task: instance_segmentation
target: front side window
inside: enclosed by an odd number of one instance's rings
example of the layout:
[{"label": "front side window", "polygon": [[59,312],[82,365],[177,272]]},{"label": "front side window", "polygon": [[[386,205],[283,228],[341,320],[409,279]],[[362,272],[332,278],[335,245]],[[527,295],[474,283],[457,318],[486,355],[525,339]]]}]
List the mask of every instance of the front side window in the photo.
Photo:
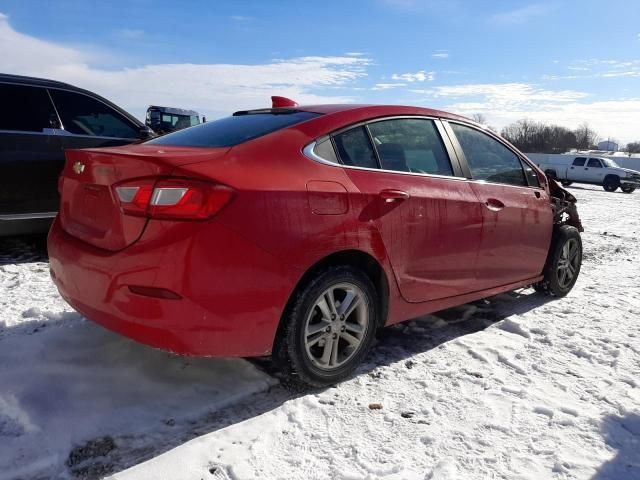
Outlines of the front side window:
[{"label": "front side window", "polygon": [[391,119],[376,122],[369,124],[369,129],[378,153],[382,169],[417,173],[453,176],[453,170],[441,138],[432,120],[422,119]]},{"label": "front side window", "polygon": [[4,114],[0,115],[0,130],[20,131],[29,132],[41,132],[46,128],[51,128],[57,125],[57,118],[46,89],[42,88],[19,85],[4,84],[0,84],[0,105],[2,105]]},{"label": "front side window", "polygon": [[338,154],[342,163],[346,165],[367,168],[378,168],[377,159],[365,127],[357,127],[334,136],[334,140]]},{"label": "front side window", "polygon": [[237,113],[232,116],[198,125],[193,128],[180,130],[146,142],[149,144],[193,147],[231,147],[319,116],[320,114],[311,112],[290,110],[281,112],[264,111],[260,112],[245,112]]},{"label": "front side window", "polygon": [[519,157],[513,152],[501,143],[488,135],[475,129],[460,124],[450,123],[452,128],[461,146],[474,179],[519,186],[527,186]]},{"label": "front side window", "polygon": [[522,162],[522,166],[524,170],[529,186],[540,188],[539,178],[535,170],[530,165],[523,161]]},{"label": "front side window", "polygon": [[602,168],[602,164],[601,164],[600,160],[594,158],[590,158],[588,162],[587,167],[596,168]]},{"label": "front side window", "polygon": [[50,89],[50,93],[61,119],[64,130],[74,134],[92,136],[120,138],[139,138],[139,129],[119,113],[102,102],[83,94],[61,90]]},{"label": "front side window", "polygon": [[586,158],[582,157],[579,157],[575,159],[573,163],[573,166],[584,166],[586,161]]}]

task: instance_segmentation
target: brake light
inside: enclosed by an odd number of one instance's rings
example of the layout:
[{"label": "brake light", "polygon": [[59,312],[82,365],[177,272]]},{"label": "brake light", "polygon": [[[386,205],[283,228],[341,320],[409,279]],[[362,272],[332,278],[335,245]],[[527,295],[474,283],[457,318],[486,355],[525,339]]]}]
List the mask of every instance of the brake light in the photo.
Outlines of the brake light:
[{"label": "brake light", "polygon": [[162,179],[146,178],[121,183],[115,186],[115,191],[120,202],[122,212],[127,215],[142,216],[158,219],[191,220],[202,220],[210,218],[220,211],[231,199],[233,191],[230,187],[197,180],[181,178],[166,178]]}]

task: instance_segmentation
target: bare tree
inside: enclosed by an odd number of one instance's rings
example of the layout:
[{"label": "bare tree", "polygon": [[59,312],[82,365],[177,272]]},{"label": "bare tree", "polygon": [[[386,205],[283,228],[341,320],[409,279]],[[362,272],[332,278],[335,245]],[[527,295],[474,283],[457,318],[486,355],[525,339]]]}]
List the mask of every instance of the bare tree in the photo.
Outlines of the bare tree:
[{"label": "bare tree", "polygon": [[476,122],[483,125],[486,125],[487,121],[486,117],[484,114],[480,113],[475,113],[471,115],[471,119]]},{"label": "bare tree", "polygon": [[635,153],[640,153],[640,141],[635,141],[637,142],[632,142],[628,143],[625,150],[629,155],[630,156]]},{"label": "bare tree", "polygon": [[576,147],[579,149],[592,149],[597,148],[596,144],[597,144],[599,137],[597,133],[585,122],[580,125],[574,132],[576,137]]},{"label": "bare tree", "polygon": [[575,133],[565,127],[554,125],[546,125],[542,123],[538,123],[528,119],[523,119],[505,127],[502,131],[502,136],[508,140],[521,150],[528,153],[563,153],[576,146],[576,138]]}]

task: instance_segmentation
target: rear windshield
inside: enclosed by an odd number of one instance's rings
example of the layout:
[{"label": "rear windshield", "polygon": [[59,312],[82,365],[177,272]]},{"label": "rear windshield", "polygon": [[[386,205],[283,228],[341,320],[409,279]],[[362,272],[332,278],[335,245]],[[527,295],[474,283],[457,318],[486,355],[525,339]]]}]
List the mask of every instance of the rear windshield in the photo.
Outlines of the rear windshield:
[{"label": "rear windshield", "polygon": [[319,116],[318,113],[299,111],[271,112],[257,112],[241,113],[172,133],[146,142],[148,144],[197,147],[230,147],[310,119]]}]

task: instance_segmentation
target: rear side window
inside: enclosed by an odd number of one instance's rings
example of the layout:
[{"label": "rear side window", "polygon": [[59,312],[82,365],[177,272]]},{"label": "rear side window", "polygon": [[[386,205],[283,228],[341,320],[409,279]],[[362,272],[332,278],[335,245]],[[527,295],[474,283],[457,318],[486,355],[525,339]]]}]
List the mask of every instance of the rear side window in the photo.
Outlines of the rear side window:
[{"label": "rear side window", "polygon": [[57,118],[46,89],[42,88],[17,85],[4,84],[0,84],[0,105],[2,105],[3,113],[0,117],[0,130],[22,131],[29,132],[41,132],[46,128],[50,128],[57,124]]},{"label": "rear side window", "polygon": [[357,127],[334,136],[334,140],[341,162],[346,165],[367,168],[378,168],[376,156],[367,133],[364,127]]},{"label": "rear side window", "polygon": [[301,122],[317,117],[318,113],[291,110],[283,112],[251,112],[238,114],[175,132],[146,142],[148,144],[195,147],[230,147],[288,127]]},{"label": "rear side window", "polygon": [[586,158],[582,157],[578,157],[580,158],[576,158],[573,162],[573,166],[584,166],[586,161]]},{"label": "rear side window", "polygon": [[461,146],[474,179],[483,180],[491,182],[522,186],[526,186],[527,184],[519,157],[513,152],[501,143],[488,135],[475,129],[460,124],[450,123]]},{"label": "rear side window", "polygon": [[420,119],[390,119],[369,124],[369,129],[378,153],[382,169],[426,174],[453,175],[452,167],[444,146],[432,120]]},{"label": "rear side window", "polygon": [[64,130],[74,134],[92,136],[120,138],[139,138],[139,129],[119,113],[107,105],[86,95],[67,91],[51,89],[50,93],[61,119]]},{"label": "rear side window", "polygon": [[602,165],[599,159],[591,158],[590,158],[587,165],[588,167],[597,168],[602,168]]}]

